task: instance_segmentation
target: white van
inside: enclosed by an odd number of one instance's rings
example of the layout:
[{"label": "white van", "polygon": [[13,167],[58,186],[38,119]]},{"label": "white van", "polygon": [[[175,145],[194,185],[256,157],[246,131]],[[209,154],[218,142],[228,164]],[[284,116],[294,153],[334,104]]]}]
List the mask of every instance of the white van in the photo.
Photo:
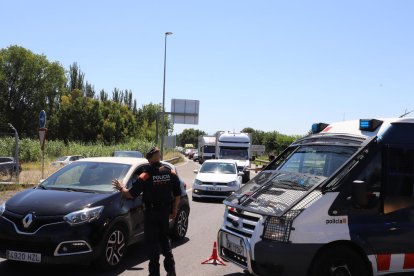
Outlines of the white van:
[{"label": "white van", "polygon": [[359,276],[414,272],[414,118],[397,118],[393,119],[366,119],[328,124],[319,123],[312,126],[313,134],[296,141],[245,186],[224,201],[226,206],[223,223],[218,235],[218,249],[221,257],[257,275],[286,275],[337,276],[342,275]]}]

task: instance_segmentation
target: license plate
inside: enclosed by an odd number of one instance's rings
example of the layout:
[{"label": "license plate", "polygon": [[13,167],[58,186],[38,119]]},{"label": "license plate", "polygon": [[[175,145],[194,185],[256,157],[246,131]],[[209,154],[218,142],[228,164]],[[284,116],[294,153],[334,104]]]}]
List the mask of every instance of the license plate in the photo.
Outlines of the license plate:
[{"label": "license plate", "polygon": [[6,257],[8,260],[12,260],[25,262],[40,263],[41,261],[41,254],[35,253],[24,252],[16,251],[7,251],[6,253]]},{"label": "license plate", "polygon": [[221,233],[222,237],[221,242],[222,247],[223,247],[241,256],[242,256],[246,257],[246,253],[244,243],[242,238],[223,232]]},{"label": "license plate", "polygon": [[221,188],[219,187],[207,187],[207,191],[221,191]]}]

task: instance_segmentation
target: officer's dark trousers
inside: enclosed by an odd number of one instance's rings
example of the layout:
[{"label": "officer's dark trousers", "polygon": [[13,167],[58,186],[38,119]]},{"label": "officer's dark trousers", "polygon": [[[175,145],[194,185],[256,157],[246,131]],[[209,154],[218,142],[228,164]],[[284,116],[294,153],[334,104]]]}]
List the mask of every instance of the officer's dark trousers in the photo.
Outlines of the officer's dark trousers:
[{"label": "officer's dark trousers", "polygon": [[144,224],[145,240],[147,248],[149,259],[149,270],[150,276],[160,276],[160,266],[159,262],[160,256],[160,249],[161,247],[161,252],[165,258],[164,261],[164,267],[167,272],[171,275],[175,275],[175,262],[173,257],[171,245],[169,237],[169,220],[170,208],[167,207],[157,208],[150,209],[145,211],[145,219]]}]

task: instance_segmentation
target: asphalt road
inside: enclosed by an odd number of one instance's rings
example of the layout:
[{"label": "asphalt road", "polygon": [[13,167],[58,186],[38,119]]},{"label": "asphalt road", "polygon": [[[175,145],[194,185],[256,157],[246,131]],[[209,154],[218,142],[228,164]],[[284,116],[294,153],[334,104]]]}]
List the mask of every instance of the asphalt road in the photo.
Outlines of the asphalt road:
[{"label": "asphalt road", "polygon": [[[226,266],[203,265],[200,263],[211,255],[214,242],[221,224],[224,211],[224,205],[219,201],[194,202],[190,201],[191,209],[187,238],[183,242],[173,244],[174,247],[173,252],[176,262],[177,275],[215,275],[238,276],[245,275],[240,268],[230,263],[226,263]],[[95,268],[86,266],[72,265],[65,265],[61,266],[53,265],[42,265],[19,263],[14,263],[0,258],[0,275],[86,275],[148,275],[148,260],[146,256],[144,245],[141,242],[129,248],[122,265],[115,271],[103,273],[97,272]],[[189,161],[176,167],[180,176],[188,185],[187,189],[190,190],[193,181],[195,177],[194,170],[199,168],[199,164],[193,161]],[[167,274],[161,268],[161,275]],[[188,192],[191,199],[191,191]]]}]

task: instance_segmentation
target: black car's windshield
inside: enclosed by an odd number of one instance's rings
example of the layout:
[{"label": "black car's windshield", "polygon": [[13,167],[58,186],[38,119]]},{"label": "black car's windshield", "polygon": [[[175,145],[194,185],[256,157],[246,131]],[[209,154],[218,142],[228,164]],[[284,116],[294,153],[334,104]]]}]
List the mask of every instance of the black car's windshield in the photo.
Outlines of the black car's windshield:
[{"label": "black car's windshield", "polygon": [[243,204],[252,208],[258,208],[258,202],[267,206],[279,202],[278,211],[281,211],[306,193],[309,189],[320,184],[330,176],[352,156],[356,152],[357,148],[353,147],[331,146],[303,146],[291,151],[287,158],[275,168],[261,172],[254,178],[233,195],[229,197],[226,201],[236,204]]},{"label": "black car's windshield", "polygon": [[114,179],[120,179],[124,178],[130,168],[131,165],[114,163],[94,162],[75,162],[66,166],[42,182],[42,188],[47,189],[56,189],[82,191],[103,192],[112,192],[113,188],[110,182]]},{"label": "black car's windshield", "polygon": [[247,160],[249,157],[248,152],[248,148],[239,148],[225,147],[221,147],[220,149],[220,153],[219,158],[222,159],[226,159],[243,160]]},{"label": "black car's windshield", "polygon": [[222,162],[206,162],[208,163],[204,163],[200,169],[199,173],[213,173],[230,174],[234,174],[236,173],[236,169],[235,164],[228,163]]}]

